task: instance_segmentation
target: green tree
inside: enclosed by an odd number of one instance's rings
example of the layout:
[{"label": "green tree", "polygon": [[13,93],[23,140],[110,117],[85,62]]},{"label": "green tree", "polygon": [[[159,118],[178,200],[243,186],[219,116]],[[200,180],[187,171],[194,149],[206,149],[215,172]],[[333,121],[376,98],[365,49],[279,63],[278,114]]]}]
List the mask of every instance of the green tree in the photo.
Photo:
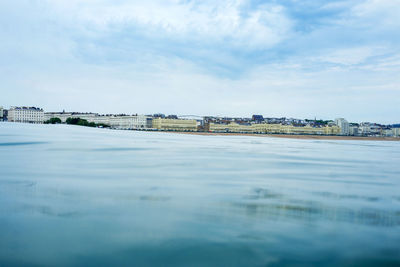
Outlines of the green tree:
[{"label": "green tree", "polygon": [[91,127],[102,127],[106,128],[111,126],[102,123],[98,124],[97,124],[93,122],[88,122],[87,120],[79,118],[74,118],[69,117],[66,121],[67,124],[77,125]]},{"label": "green tree", "polygon": [[43,123],[47,124],[61,124],[62,122],[60,118],[51,118]]}]

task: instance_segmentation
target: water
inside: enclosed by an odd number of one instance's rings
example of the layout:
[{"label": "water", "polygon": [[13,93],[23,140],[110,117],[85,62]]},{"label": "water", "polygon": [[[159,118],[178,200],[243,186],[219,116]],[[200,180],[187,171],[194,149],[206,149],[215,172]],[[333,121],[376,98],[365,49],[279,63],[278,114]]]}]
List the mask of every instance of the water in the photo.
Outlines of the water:
[{"label": "water", "polygon": [[0,266],[206,266],[345,265],[400,265],[400,142],[309,140],[235,136],[198,136],[168,133],[121,131],[62,125],[39,125],[0,123]]}]

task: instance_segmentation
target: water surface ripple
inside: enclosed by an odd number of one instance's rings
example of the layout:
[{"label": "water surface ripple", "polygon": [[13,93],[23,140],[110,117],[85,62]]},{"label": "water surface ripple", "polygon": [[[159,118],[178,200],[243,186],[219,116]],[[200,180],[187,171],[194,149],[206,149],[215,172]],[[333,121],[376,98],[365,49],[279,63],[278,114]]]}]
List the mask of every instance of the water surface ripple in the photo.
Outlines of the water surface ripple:
[{"label": "water surface ripple", "polygon": [[229,136],[197,136],[168,133],[121,131],[62,125],[39,125],[0,123],[0,266],[243,266],[314,265],[349,266],[400,265],[400,142],[360,141],[302,140],[261,137]]}]

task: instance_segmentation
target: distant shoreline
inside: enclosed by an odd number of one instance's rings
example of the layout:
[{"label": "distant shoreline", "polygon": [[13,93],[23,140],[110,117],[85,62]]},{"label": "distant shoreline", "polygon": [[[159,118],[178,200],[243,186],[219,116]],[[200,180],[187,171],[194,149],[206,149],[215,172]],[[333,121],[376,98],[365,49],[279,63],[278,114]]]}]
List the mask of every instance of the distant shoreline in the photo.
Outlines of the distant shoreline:
[{"label": "distant shoreline", "polygon": [[[261,134],[231,133],[227,133],[205,132],[182,132],[164,131],[170,133],[184,134],[195,135],[218,136],[245,136],[268,137],[283,138],[294,139],[317,140],[352,140],[375,141],[400,141],[400,138],[392,137],[373,137],[351,136],[340,136],[318,135],[301,135],[279,134]],[[165,132],[163,131],[157,131],[160,132]]]},{"label": "distant shoreline", "polygon": [[[373,141],[395,141],[400,142],[400,137],[384,137],[362,136],[347,136],[325,135],[318,135],[284,134],[266,134],[244,133],[217,132],[202,132],[180,131],[166,131],[160,130],[138,129],[130,129],[136,131],[152,132],[167,133],[184,134],[191,135],[218,136],[247,136],[262,137],[283,138],[292,139],[315,140],[350,140]],[[62,125],[72,125],[74,124],[59,124]],[[86,127],[87,126],[81,125],[74,125],[78,126]],[[115,130],[123,130],[121,129],[112,129]]]}]

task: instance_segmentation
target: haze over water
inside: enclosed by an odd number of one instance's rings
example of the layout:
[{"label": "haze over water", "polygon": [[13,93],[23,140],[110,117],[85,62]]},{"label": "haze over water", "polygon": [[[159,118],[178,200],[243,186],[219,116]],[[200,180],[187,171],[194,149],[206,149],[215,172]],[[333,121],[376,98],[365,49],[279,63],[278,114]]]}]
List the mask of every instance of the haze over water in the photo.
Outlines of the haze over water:
[{"label": "haze over water", "polygon": [[304,264],[345,265],[364,265],[400,264],[400,142],[366,141],[302,140],[264,137],[236,136],[203,136],[153,132],[121,131],[62,125],[39,125],[0,123],[0,266],[206,266],[252,266]]}]

